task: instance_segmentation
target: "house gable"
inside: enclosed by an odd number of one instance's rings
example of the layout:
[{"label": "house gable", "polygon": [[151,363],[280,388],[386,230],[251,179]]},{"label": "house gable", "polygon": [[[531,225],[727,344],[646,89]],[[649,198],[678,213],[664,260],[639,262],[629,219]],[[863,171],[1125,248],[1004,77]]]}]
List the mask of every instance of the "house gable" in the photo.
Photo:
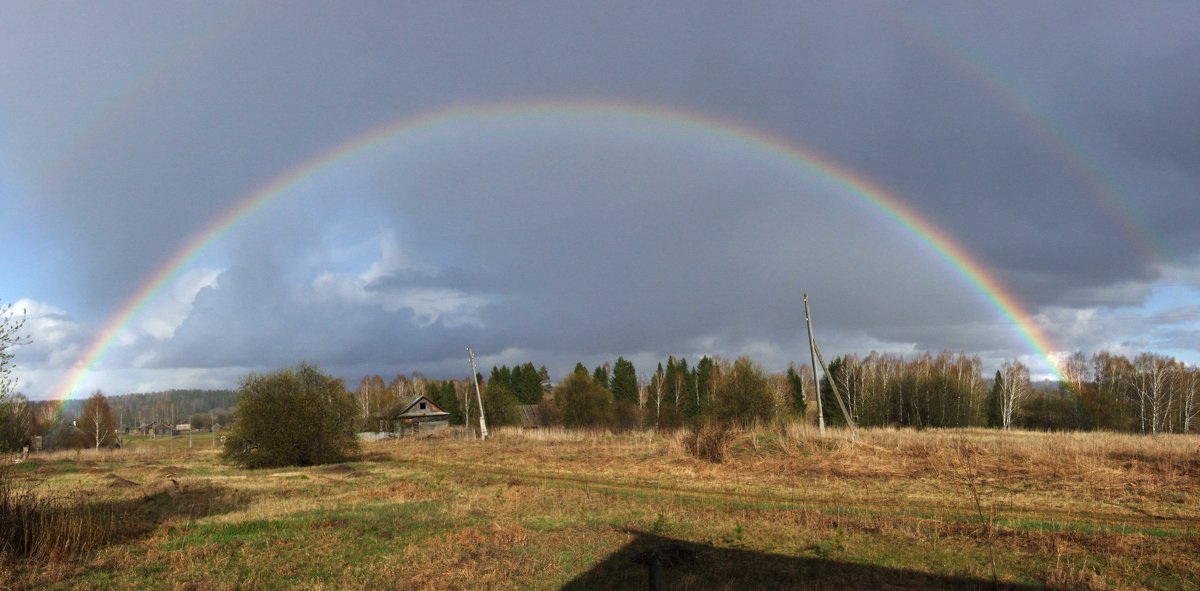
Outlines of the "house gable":
[{"label": "house gable", "polygon": [[411,400],[398,415],[402,417],[449,415],[441,407],[425,396],[421,395]]}]

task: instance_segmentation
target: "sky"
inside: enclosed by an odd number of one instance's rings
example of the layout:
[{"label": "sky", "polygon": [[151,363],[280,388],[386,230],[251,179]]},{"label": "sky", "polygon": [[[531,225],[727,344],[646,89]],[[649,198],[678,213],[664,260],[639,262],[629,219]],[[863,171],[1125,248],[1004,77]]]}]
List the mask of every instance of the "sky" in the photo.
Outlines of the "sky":
[{"label": "sky", "polygon": [[31,342],[15,349],[17,389],[35,400],[181,388],[231,388],[245,375],[308,361],[354,385],[363,374],[465,377],[469,344],[483,367],[532,361],[559,377],[580,361],[591,367],[624,355],[644,374],[667,356],[749,355],[773,372],[808,359],[802,294],[809,294],[817,340],[825,356],[876,351],[908,355],[946,350],[980,356],[986,371],[1014,358],[1049,379],[1056,360],[1073,351],[1157,352],[1200,364],[1200,4],[1193,2],[601,2],[368,2],[38,3],[0,0],[0,302],[23,312]]}]

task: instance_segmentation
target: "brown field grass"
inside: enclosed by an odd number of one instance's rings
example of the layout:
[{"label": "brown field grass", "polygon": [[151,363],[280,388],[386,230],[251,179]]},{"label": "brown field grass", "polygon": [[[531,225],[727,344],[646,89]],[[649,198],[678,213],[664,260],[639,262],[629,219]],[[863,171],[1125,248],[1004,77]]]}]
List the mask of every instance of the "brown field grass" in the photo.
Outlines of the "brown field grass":
[{"label": "brown field grass", "polygon": [[1200,437],[1014,432],[866,430],[856,439],[839,430],[824,438],[802,424],[738,432],[720,464],[691,455],[687,433],[498,429],[487,443],[452,436],[372,442],[360,463],[246,472],[219,463],[212,440],[134,441],[123,451],[47,454],[15,467],[8,477],[13,488],[42,496],[69,495],[117,516],[119,531],[93,550],[9,560],[0,574],[0,589],[48,588],[281,589],[581,589],[646,588],[649,564],[659,562],[668,589],[985,588],[1196,589],[1200,562]]}]

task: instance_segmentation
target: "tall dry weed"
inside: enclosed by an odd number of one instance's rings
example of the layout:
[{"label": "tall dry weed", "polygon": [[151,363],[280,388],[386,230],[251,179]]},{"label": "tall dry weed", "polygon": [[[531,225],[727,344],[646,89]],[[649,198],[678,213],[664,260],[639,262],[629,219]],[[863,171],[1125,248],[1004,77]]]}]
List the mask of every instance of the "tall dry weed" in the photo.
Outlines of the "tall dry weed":
[{"label": "tall dry weed", "polygon": [[117,531],[115,515],[103,513],[80,498],[40,496],[34,489],[21,489],[16,486],[12,467],[0,467],[0,560],[31,559],[42,561],[57,561],[65,558],[89,554],[113,540]]}]

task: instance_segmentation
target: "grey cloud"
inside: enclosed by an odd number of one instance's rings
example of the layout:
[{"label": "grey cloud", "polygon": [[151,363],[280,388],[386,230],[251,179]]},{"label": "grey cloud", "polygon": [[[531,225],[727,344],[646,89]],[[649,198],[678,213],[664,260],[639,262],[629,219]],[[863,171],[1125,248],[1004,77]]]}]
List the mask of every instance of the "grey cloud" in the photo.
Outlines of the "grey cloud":
[{"label": "grey cloud", "polygon": [[[26,252],[49,286],[74,294],[72,315],[100,324],[186,243],[246,195],[334,146],[389,121],[462,104],[577,98],[653,104],[729,121],[817,152],[894,193],[972,254],[1035,314],[1140,306],[1171,265],[1193,269],[1200,258],[1200,141],[1197,137],[1196,5],[1188,3],[776,4],[689,3],[489,6],[464,3],[363,5],[347,11],[309,2],[259,10],[224,3],[170,7],[131,2],[104,7],[12,6],[0,28],[0,171],[14,178],[0,189],[27,194],[34,231],[0,242],[6,251]],[[727,351],[790,341],[800,329],[799,293],[809,290],[830,338],[902,348],[980,350],[996,357],[1023,352],[993,308],[927,246],[858,200],[763,155],[630,127],[522,130],[518,141],[467,127],[448,139],[346,165],[347,182],[315,187],[265,208],[206,252],[207,264],[225,270],[217,286],[200,292],[188,319],[148,357],[139,349],[113,353],[115,359],[146,359],[155,368],[277,365],[305,357],[342,366],[397,359],[451,366],[468,340],[486,354],[565,351],[561,358],[676,351],[699,339],[713,339]],[[371,276],[359,301],[314,299],[313,283],[321,273],[362,274],[367,264],[331,255],[344,241],[391,233],[422,265]],[[408,307],[387,311],[380,302],[419,290],[486,300],[477,313],[485,328],[427,319]],[[1051,320],[1050,330],[1070,345],[1107,342],[1096,332]],[[1162,252],[1146,252],[1127,232],[1132,217]],[[24,267],[0,287],[21,292]]]}]

